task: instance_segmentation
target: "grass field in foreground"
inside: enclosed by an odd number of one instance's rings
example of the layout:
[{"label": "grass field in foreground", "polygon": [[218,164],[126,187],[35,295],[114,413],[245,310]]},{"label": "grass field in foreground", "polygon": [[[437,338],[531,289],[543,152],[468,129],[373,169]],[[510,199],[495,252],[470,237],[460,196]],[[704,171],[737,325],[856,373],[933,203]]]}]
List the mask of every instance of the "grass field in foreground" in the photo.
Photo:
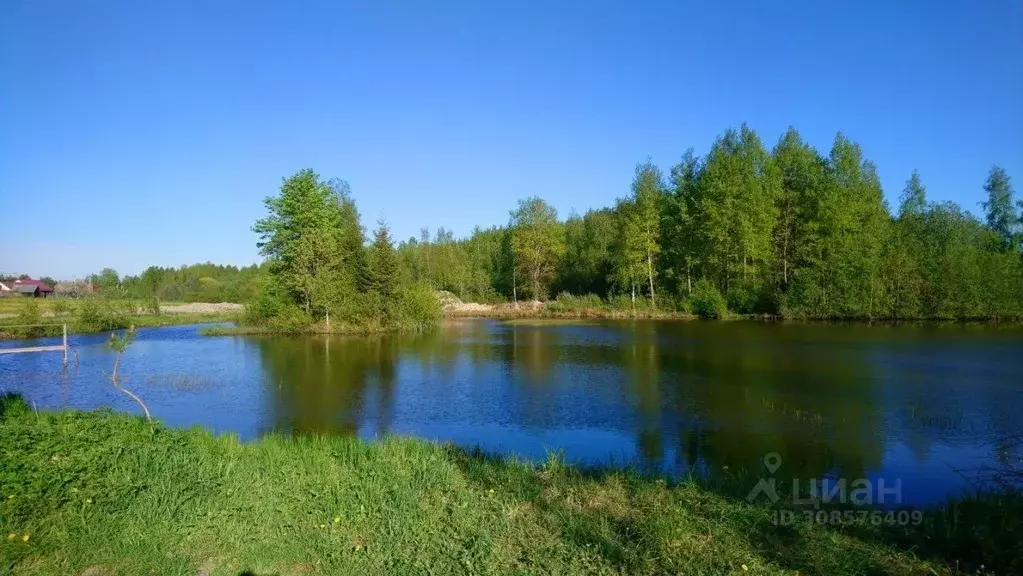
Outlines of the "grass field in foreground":
[{"label": "grass field in foreground", "polygon": [[196,429],[178,430],[109,412],[31,412],[19,397],[0,397],[0,573],[23,574],[352,574],[798,574],[976,574],[983,560],[989,573],[1018,573],[1019,531],[993,535],[982,525],[991,518],[958,511],[955,531],[936,511],[918,533],[894,534],[871,528],[841,529],[803,523],[781,528],[771,523],[771,511],[691,481],[676,485],[627,473],[585,472],[553,460],[538,466],[490,457],[416,439],[393,437],[372,443],[350,438],[269,436],[250,444]]}]

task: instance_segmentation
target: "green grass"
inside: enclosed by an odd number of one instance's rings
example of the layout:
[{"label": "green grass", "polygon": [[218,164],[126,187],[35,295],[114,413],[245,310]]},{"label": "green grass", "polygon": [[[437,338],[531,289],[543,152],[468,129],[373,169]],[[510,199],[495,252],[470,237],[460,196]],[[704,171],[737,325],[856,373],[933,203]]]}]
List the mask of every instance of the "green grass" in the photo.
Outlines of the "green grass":
[{"label": "green grass", "polygon": [[62,325],[67,323],[68,333],[82,333],[103,332],[126,328],[130,326],[145,327],[235,321],[241,316],[236,312],[178,313],[153,313],[153,309],[145,303],[129,300],[86,299],[88,300],[5,298],[0,300],[6,315],[0,318],[0,339],[28,338],[58,336],[62,333]]},{"label": "green grass", "polygon": [[985,544],[964,539],[988,533],[960,529],[962,559],[949,557],[947,546],[926,546],[936,529],[947,528],[938,515],[921,533],[891,533],[872,528],[835,529],[804,523],[781,528],[771,523],[771,512],[692,481],[675,484],[626,472],[584,471],[553,460],[538,466],[501,459],[416,439],[393,437],[370,443],[351,438],[268,436],[249,444],[198,429],[178,430],[109,412],[32,412],[19,397],[0,398],[0,574],[392,574],[663,574],[973,574],[980,561],[1000,573],[1019,572],[1019,539],[1010,532]]},{"label": "green grass", "polygon": [[[387,323],[371,322],[360,324],[351,324],[334,321],[328,326],[324,320],[312,324],[284,327],[269,325],[255,325],[242,323],[236,326],[219,326],[202,329],[201,334],[207,336],[277,335],[322,335],[326,334],[343,335],[364,335],[388,333],[418,333],[435,329],[439,323],[434,321],[414,323],[410,322],[391,322]],[[245,318],[240,318],[243,323]]]},{"label": "green grass", "polygon": [[[86,299],[64,298],[58,298],[54,297],[44,298],[5,297],[0,299],[0,315],[8,315],[12,318],[22,312],[27,305],[34,304],[42,314],[66,311],[75,312]],[[115,305],[120,305],[135,301],[124,299],[107,299],[102,299]],[[184,302],[160,302],[166,305],[181,304]],[[88,298],[95,301],[95,298]]]}]

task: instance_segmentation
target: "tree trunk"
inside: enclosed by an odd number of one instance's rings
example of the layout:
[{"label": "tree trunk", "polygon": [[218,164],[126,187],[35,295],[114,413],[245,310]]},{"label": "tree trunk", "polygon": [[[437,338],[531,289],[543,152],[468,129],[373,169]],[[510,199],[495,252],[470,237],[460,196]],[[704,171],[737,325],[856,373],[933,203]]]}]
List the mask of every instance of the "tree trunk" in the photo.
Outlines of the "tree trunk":
[{"label": "tree trunk", "polygon": [[635,316],[635,307],[636,293],[635,295],[636,289],[635,282],[632,282],[631,297],[632,314]]},{"label": "tree trunk", "polygon": [[650,291],[651,305],[654,309],[656,307],[653,278],[652,271],[652,255],[648,250],[647,254],[648,274]]},{"label": "tree trunk", "polygon": [[686,263],[687,273],[687,294],[690,295],[692,294],[691,269],[691,262],[688,258]]},{"label": "tree trunk", "polygon": [[129,390],[119,385],[118,380],[118,370],[121,353],[117,352],[115,356],[115,361],[111,378],[113,384],[115,388],[132,398],[143,410],[148,421],[152,420],[151,415],[146,405],[141,398],[136,395]]},{"label": "tree trunk", "polygon": [[516,276],[513,270],[513,307],[517,309],[517,287]]},{"label": "tree trunk", "polygon": [[787,273],[788,267],[788,261],[787,257],[788,253],[788,235],[787,230],[784,237],[783,246],[783,282],[787,291],[788,285],[788,277]]}]

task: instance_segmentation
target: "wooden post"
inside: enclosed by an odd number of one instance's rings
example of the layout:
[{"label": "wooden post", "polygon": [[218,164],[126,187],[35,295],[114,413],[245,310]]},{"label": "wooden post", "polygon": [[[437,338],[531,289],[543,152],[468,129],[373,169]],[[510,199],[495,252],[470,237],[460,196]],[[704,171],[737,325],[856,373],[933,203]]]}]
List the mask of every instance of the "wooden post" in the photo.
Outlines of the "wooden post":
[{"label": "wooden post", "polygon": [[67,326],[66,322],[63,326],[63,364],[66,370],[68,362],[68,356],[67,352],[68,348],[67,339]]}]

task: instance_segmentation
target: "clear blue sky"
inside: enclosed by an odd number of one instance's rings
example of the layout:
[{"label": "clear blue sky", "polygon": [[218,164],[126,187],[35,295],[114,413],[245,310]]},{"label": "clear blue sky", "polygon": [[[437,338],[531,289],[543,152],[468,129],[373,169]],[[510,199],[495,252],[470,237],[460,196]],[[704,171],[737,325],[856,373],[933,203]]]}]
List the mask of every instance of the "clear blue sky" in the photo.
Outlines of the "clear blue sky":
[{"label": "clear blue sky", "polygon": [[895,199],[913,168],[919,169],[932,200],[954,200],[976,212],[989,166],[1003,165],[1023,193],[1023,4],[1017,0],[950,1],[544,2],[283,2],[204,0],[3,0],[0,4],[0,265],[0,271],[72,278],[110,265],[122,273],[137,273],[150,264],[173,265],[203,261],[244,264],[259,260],[250,224],[263,214],[262,198],[278,189],[282,177],[304,167],[349,180],[367,227],[385,216],[399,239],[443,225],[464,236],[476,225],[504,224],[517,199],[534,193],[551,201],[562,215],[606,205],[627,192],[635,164],[649,156],[666,170],[691,145],[701,154],[725,128],[747,121],[771,147],[789,124],[826,153],[836,130],[846,131],[878,165],[888,199]]}]

